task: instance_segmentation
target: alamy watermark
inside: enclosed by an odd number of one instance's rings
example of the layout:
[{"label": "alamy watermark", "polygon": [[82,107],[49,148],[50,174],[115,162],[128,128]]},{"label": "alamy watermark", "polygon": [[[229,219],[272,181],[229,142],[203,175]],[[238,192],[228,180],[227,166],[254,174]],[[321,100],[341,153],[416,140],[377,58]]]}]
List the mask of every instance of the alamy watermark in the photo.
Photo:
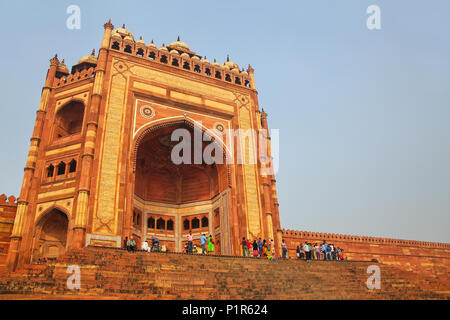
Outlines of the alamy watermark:
[{"label": "alamy watermark", "polygon": [[381,289],[381,271],[379,266],[375,265],[368,266],[366,273],[371,274],[367,280],[366,283],[367,288],[370,290],[376,289],[379,290]]},{"label": "alamy watermark", "polygon": [[381,10],[379,6],[377,5],[371,5],[367,7],[366,12],[369,15],[366,21],[366,25],[369,30],[380,30],[381,28]]},{"label": "alamy watermark", "polygon": [[67,19],[66,22],[66,26],[69,30],[73,30],[77,29],[77,30],[81,29],[81,10],[79,6],[75,5],[71,5],[67,7],[66,12],[66,13],[70,15]]},{"label": "alamy watermark", "polygon": [[75,289],[80,290],[81,286],[81,276],[80,267],[77,265],[71,265],[67,267],[66,273],[71,274],[68,278],[67,281],[67,287],[70,291]]}]

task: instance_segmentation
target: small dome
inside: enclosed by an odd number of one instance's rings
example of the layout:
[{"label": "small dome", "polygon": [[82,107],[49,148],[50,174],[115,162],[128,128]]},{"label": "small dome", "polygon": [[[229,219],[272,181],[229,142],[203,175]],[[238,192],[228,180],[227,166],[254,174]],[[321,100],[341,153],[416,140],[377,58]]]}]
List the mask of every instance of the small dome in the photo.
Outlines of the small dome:
[{"label": "small dome", "polygon": [[229,56],[227,54],[227,62],[224,63],[223,66],[229,68],[229,69],[233,69],[235,68],[239,69],[239,67],[236,63],[232,62],[229,60]]},{"label": "small dome", "polygon": [[153,41],[152,39],[151,43],[148,44],[149,47],[153,47],[156,48],[156,46]]},{"label": "small dome", "polygon": [[210,62],[206,57],[206,55],[202,61],[203,63],[207,63],[210,64]]},{"label": "small dome", "polygon": [[194,55],[192,58],[192,60],[200,61],[200,58],[198,56]]},{"label": "small dome", "polygon": [[137,44],[141,44],[145,46],[146,44],[144,40],[143,40],[141,36],[140,39],[135,43]]},{"label": "small dome", "polygon": [[238,68],[234,68],[234,70],[233,68],[231,72],[235,74],[239,74],[240,70]]},{"label": "small dome", "polygon": [[122,39],[121,35],[118,33],[112,33],[111,37],[113,38],[117,38]]},{"label": "small dome", "polygon": [[186,53],[182,53],[181,56],[183,58],[189,58],[189,55]]},{"label": "small dome", "polygon": [[113,36],[118,34],[119,35],[123,38],[127,37],[127,36],[131,37],[134,42],[134,37],[132,33],[124,27],[126,26],[124,25],[123,24],[122,28],[118,28],[112,31],[112,34]]},{"label": "small dome", "polygon": [[248,74],[245,70],[242,70],[241,74],[245,75],[249,75]]},{"label": "small dome", "polygon": [[169,46],[173,47],[177,47],[182,48],[188,50],[190,50],[189,46],[185,43],[181,41],[180,42],[180,38],[179,35],[177,41],[171,43]]},{"label": "small dome", "polygon": [[220,66],[219,63],[218,64],[215,58],[214,60],[215,61],[211,64],[215,66]]},{"label": "small dome", "polygon": [[125,36],[124,40],[128,40],[134,42],[134,38],[130,36]]},{"label": "small dome", "polygon": [[95,55],[95,50],[93,50],[91,54],[92,55],[82,57],[79,61],[78,64],[80,64],[84,62],[95,64],[97,64],[97,57]]},{"label": "small dome", "polygon": [[173,49],[173,50],[170,51],[171,54],[179,54],[179,52],[178,51]]},{"label": "small dome", "polygon": [[163,43],[162,47],[159,48],[159,50],[161,50],[168,51],[168,50]]}]

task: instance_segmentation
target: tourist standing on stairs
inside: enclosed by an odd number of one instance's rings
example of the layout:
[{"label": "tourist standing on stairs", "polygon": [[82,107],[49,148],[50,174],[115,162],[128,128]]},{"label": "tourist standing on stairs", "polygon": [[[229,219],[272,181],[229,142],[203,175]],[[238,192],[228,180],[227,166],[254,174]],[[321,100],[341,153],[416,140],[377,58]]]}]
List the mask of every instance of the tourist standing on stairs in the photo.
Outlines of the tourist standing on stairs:
[{"label": "tourist standing on stairs", "polygon": [[130,238],[127,242],[127,250],[131,252],[137,251],[136,250],[136,243],[133,237],[134,236],[130,236]]},{"label": "tourist standing on stairs", "polygon": [[305,251],[306,261],[308,261],[310,260],[310,253],[308,243],[307,245],[306,241],[303,247],[304,253]]},{"label": "tourist standing on stairs", "polygon": [[300,243],[299,248],[300,250],[299,255],[300,253],[300,258],[298,259],[302,259],[305,255],[304,248],[304,244],[302,243]]},{"label": "tourist standing on stairs", "polygon": [[262,251],[262,257],[266,257],[267,255],[267,244],[265,239],[263,240]]},{"label": "tourist standing on stairs", "polygon": [[192,232],[190,229],[188,236],[187,234],[187,238],[188,244],[187,253],[190,254],[193,252],[193,239]]},{"label": "tourist standing on stairs", "polygon": [[253,255],[255,258],[258,257],[259,253],[258,246],[258,242],[257,244],[256,240],[254,240],[252,245],[253,251]]},{"label": "tourist standing on stairs", "polygon": [[274,258],[275,256],[275,249],[274,240],[272,239],[270,239],[271,254]]},{"label": "tourist standing on stairs", "polygon": [[258,247],[258,254],[260,258],[262,256],[262,252],[263,244],[261,240],[261,239],[260,237],[257,243]]},{"label": "tourist standing on stairs", "polygon": [[314,247],[316,254],[316,258],[317,260],[321,260],[320,249],[319,245],[316,242],[314,246]]},{"label": "tourist standing on stairs", "polygon": [[243,252],[243,256],[246,257],[248,256],[248,247],[247,242],[245,237],[243,237],[242,244]]},{"label": "tourist standing on stairs", "polygon": [[203,234],[200,240],[201,241],[202,253],[203,254],[207,253],[206,252],[206,247],[207,239],[205,234]]},{"label": "tourist standing on stairs", "polygon": [[212,254],[214,251],[214,242],[212,238],[212,235],[209,235],[208,241],[208,245],[207,248],[208,254]]},{"label": "tourist standing on stairs", "polygon": [[329,245],[327,245],[326,250],[326,256],[327,260],[331,260],[330,261],[332,260],[331,251],[331,246]]},{"label": "tourist standing on stairs", "polygon": [[336,254],[334,244],[330,244],[331,252],[331,260],[336,260]]},{"label": "tourist standing on stairs", "polygon": [[287,259],[287,246],[284,239],[283,239],[281,244],[282,248],[282,257],[283,259]]},{"label": "tourist standing on stairs", "polygon": [[321,249],[323,256],[323,260],[326,260],[327,259],[326,255],[327,249],[327,245],[325,240],[324,239],[322,246],[321,244]]}]

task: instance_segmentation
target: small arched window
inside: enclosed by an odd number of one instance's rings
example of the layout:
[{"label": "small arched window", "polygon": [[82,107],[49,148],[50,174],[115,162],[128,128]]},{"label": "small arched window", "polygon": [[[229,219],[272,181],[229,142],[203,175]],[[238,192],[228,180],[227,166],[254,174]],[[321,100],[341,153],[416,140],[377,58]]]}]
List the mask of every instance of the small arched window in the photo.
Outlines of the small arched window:
[{"label": "small arched window", "polygon": [[198,218],[194,218],[191,223],[192,223],[192,229],[198,229],[200,226],[200,220]]},{"label": "small arched window", "polygon": [[53,177],[54,171],[54,166],[51,164],[47,169],[47,177],[49,178]]},{"label": "small arched window", "polygon": [[202,227],[202,228],[207,227],[208,227],[208,222],[209,222],[207,217],[203,217],[201,221]]},{"label": "small arched window", "polygon": [[189,230],[190,228],[190,223],[188,219],[185,219],[183,223],[184,229],[185,230]]},{"label": "small arched window", "polygon": [[226,74],[225,79],[226,81],[231,82],[231,78],[229,74]]},{"label": "small arched window", "polygon": [[201,72],[200,67],[199,65],[195,65],[194,70],[195,72],[200,73]]},{"label": "small arched window", "polygon": [[64,162],[60,162],[57,167],[57,173],[58,177],[59,175],[63,175],[65,174],[66,164]]},{"label": "small arched window", "polygon": [[221,71],[216,71],[215,76],[215,78],[220,79],[222,78],[220,72]]},{"label": "small arched window", "polygon": [[141,222],[141,215],[139,212],[136,217],[136,225],[138,225],[139,226]]},{"label": "small arched window", "polygon": [[235,79],[235,83],[240,85],[241,83],[241,81],[239,77],[236,77]]},{"label": "small arched window", "polygon": [[73,158],[69,163],[69,173],[72,173],[76,171],[76,168],[77,164],[75,160]]},{"label": "small arched window", "polygon": [[77,134],[82,131],[82,127],[84,115],[84,104],[80,102],[76,101],[72,101],[59,109],[55,117],[55,138],[62,138],[71,135]]},{"label": "small arched window", "polygon": [[188,62],[186,62],[188,61],[184,62],[183,67],[185,69],[190,70],[190,67]]},{"label": "small arched window", "polygon": [[137,212],[133,211],[133,224],[136,224],[136,213]]},{"label": "small arched window", "polygon": [[163,63],[167,63],[168,61],[167,60],[167,56],[163,55],[162,55],[160,59],[160,62]]},{"label": "small arched window", "polygon": [[157,221],[157,227],[155,227],[159,230],[165,230],[165,220],[161,218],[160,217]]},{"label": "small arched window", "polygon": [[169,219],[167,222],[167,230],[172,231],[174,230],[174,224],[172,219]]},{"label": "small arched window", "polygon": [[151,218],[148,219],[147,223],[147,227],[151,229],[154,229],[155,227],[155,219],[151,217]]},{"label": "small arched window", "polygon": [[132,53],[132,49],[131,45],[126,45],[125,50],[124,48],[124,52],[131,53]]},{"label": "small arched window", "polygon": [[155,60],[156,57],[155,52],[150,52],[149,57],[150,59]]},{"label": "small arched window", "polygon": [[175,66],[179,66],[178,60],[177,59],[173,59],[172,61],[172,65]]},{"label": "small arched window", "polygon": [[209,76],[211,76],[211,70],[208,68],[205,69],[205,74]]},{"label": "small arched window", "polygon": [[144,50],[141,48],[140,47],[137,51],[136,55],[138,55],[142,57],[144,56]]},{"label": "small arched window", "polygon": [[115,41],[114,43],[113,41],[113,44],[111,48],[117,50],[121,49],[120,48],[119,42]]}]

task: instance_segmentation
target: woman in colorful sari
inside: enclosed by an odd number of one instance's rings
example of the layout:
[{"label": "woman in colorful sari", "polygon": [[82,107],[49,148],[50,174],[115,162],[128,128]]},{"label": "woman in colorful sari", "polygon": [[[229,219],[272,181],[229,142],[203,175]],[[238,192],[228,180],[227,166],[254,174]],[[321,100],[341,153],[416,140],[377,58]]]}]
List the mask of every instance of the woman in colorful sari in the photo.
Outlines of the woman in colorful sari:
[{"label": "woman in colorful sari", "polygon": [[214,242],[211,235],[210,235],[208,239],[207,251],[208,253],[209,254],[214,252]]},{"label": "woman in colorful sari", "polygon": [[263,242],[262,251],[262,255],[263,257],[267,256],[267,251],[268,247],[265,239]]}]

